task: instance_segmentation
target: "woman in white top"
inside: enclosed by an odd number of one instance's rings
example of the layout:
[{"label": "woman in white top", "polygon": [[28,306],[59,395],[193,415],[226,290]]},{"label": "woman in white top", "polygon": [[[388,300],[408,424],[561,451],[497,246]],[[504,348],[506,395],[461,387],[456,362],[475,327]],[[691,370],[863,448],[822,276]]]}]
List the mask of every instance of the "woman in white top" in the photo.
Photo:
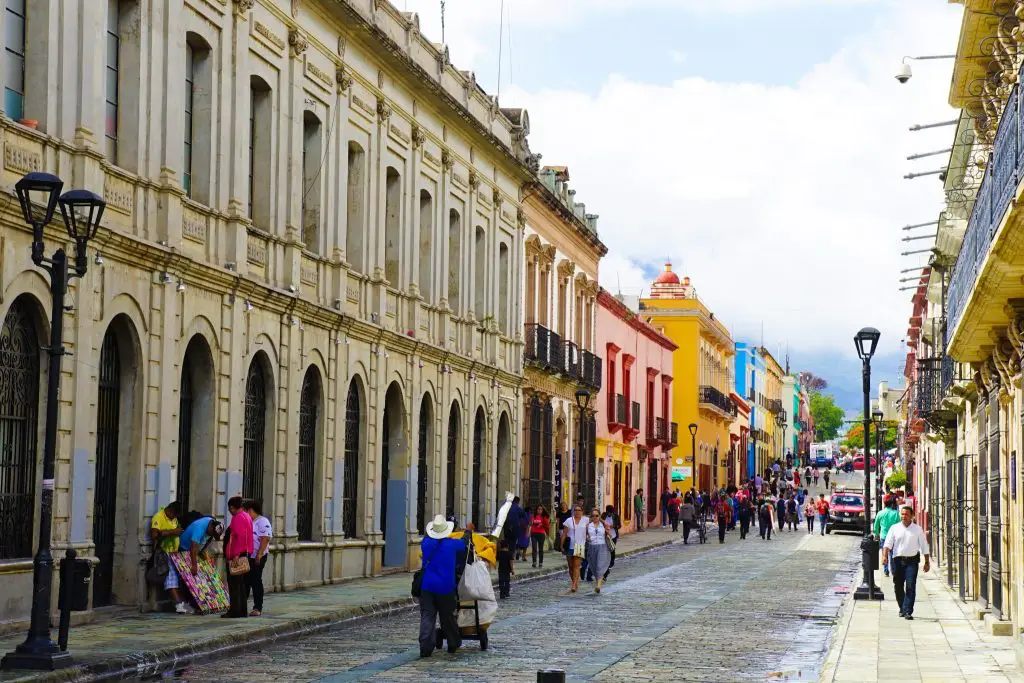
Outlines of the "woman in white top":
[{"label": "woman in white top", "polygon": [[570,592],[574,593],[577,591],[580,579],[580,569],[586,546],[587,520],[583,518],[583,508],[578,505],[573,508],[573,514],[563,524],[560,539],[561,546],[567,557],[571,586]]},{"label": "woman in white top", "polygon": [[596,578],[595,587],[595,593],[599,593],[609,567],[611,559],[611,552],[606,538],[611,536],[608,526],[602,519],[598,508],[594,508],[591,513],[590,520],[586,526],[587,545],[586,550],[589,571],[592,571]]},{"label": "woman in white top", "polygon": [[257,617],[262,615],[265,589],[262,576],[269,557],[269,546],[273,535],[271,523],[263,514],[261,500],[251,500],[244,503],[243,508],[253,520],[253,531],[254,541],[251,566],[250,572],[246,576],[248,589],[252,592],[254,607],[249,616]]}]

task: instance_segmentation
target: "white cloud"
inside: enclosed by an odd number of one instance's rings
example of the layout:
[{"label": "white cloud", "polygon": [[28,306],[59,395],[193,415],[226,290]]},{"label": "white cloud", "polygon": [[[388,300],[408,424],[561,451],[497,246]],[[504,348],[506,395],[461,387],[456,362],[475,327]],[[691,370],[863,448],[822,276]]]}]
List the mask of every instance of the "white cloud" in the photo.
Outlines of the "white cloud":
[{"label": "white cloud", "polygon": [[[531,118],[531,148],[544,154],[544,163],[569,164],[578,198],[600,216],[599,233],[612,252],[601,265],[604,286],[635,294],[646,282],[636,263],[658,266],[667,253],[686,268],[703,300],[738,334],[757,335],[764,320],[766,339],[788,340],[793,349],[850,351],[852,333],[868,323],[883,329],[883,352],[895,352],[907,326],[909,295],[897,291],[898,270],[920,263],[901,257],[900,226],[934,219],[942,205],[938,181],[931,177],[913,181],[901,180],[906,171],[938,168],[942,158],[910,163],[906,154],[948,147],[951,128],[911,134],[907,126],[953,118],[947,102],[950,62],[933,62],[915,69],[915,79],[902,87],[892,77],[902,55],[953,50],[963,8],[921,0],[874,2],[877,19],[872,30],[854,38],[826,62],[811,66],[793,88],[686,78],[667,85],[634,82],[611,73],[597,94],[564,90],[502,91],[503,105],[528,107]],[[532,21],[539,33],[583,10],[583,0],[520,0],[516,5],[517,27]],[[449,42],[476,41],[491,22],[479,3],[476,16],[449,23]],[[720,7],[735,12],[785,4],[821,5],[810,0],[731,0]],[[589,0],[588,11],[615,10],[626,0]],[[629,0],[635,12],[660,0]],[[690,7],[711,6],[712,1],[677,0]],[[537,38],[531,48],[556,50]]]}]

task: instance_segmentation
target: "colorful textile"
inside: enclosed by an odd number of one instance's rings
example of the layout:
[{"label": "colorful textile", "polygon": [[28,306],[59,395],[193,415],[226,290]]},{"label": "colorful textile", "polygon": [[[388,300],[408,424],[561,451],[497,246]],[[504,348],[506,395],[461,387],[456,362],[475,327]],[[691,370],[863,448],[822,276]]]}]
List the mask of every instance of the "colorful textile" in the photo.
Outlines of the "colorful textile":
[{"label": "colorful textile", "polygon": [[191,563],[188,551],[169,554],[170,562],[180,577],[180,581],[188,589],[194,600],[199,611],[204,614],[228,610],[229,605],[229,598],[225,587],[217,570],[203,555],[199,555],[199,571],[194,577],[191,570]]}]

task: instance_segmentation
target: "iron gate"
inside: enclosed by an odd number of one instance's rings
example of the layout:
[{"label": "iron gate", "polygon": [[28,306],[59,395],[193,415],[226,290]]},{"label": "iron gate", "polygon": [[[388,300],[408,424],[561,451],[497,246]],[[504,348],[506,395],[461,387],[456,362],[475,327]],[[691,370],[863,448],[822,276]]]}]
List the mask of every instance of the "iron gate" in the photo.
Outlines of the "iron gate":
[{"label": "iron gate", "polygon": [[115,550],[119,414],[120,408],[120,365],[116,337],[109,328],[104,337],[100,355],[99,380],[97,406],[97,429],[93,532],[96,555],[99,561],[95,568],[93,580],[93,603],[96,608],[111,604],[113,597],[113,567]]},{"label": "iron gate", "polygon": [[266,386],[263,372],[258,360],[254,360],[250,366],[246,384],[242,494],[245,499],[262,499],[263,487],[266,411]]},{"label": "iron gate", "polygon": [[658,522],[658,510],[660,495],[658,484],[659,477],[660,461],[648,458],[648,471],[647,496],[647,515],[649,524]]},{"label": "iron gate", "polygon": [[482,456],[485,424],[482,409],[478,409],[474,423],[472,463],[472,480],[471,489],[472,493],[471,506],[471,518],[476,529],[481,529],[483,506],[482,495]]},{"label": "iron gate", "polygon": [[978,533],[979,599],[986,607],[989,603],[989,562],[988,509],[989,493],[988,489],[989,437],[989,431],[987,427],[987,395],[983,390],[979,395],[977,411],[977,418],[979,441],[978,475],[977,481],[978,519]]},{"label": "iron gate", "polygon": [[358,385],[354,379],[350,384],[346,400],[344,477],[343,486],[342,515],[342,525],[345,538],[357,538],[357,504],[360,450],[361,406]]},{"label": "iron gate", "polygon": [[192,439],[193,405],[194,397],[191,378],[192,370],[187,352],[182,369],[179,390],[178,460],[176,477],[177,493],[177,499],[181,504],[183,510],[189,510]]},{"label": "iron gate", "polygon": [[977,591],[973,583],[973,573],[972,568],[976,547],[972,531],[975,511],[974,499],[969,495],[973,490],[968,477],[975,473],[974,455],[964,454],[957,457],[956,506],[956,533],[958,586],[961,600],[965,600],[976,595]]},{"label": "iron gate", "polygon": [[446,488],[446,515],[455,516],[456,494],[457,458],[460,422],[458,405],[453,402],[449,415],[446,471],[447,475]]},{"label": "iron gate", "polygon": [[988,515],[989,549],[990,604],[993,616],[997,619],[1001,619],[1002,608],[1001,553],[1001,480],[1000,426],[999,421],[1000,406],[997,397],[998,386],[990,393],[989,420],[989,463],[987,477],[989,496]]},{"label": "iron gate", "polygon": [[944,496],[945,504],[943,508],[944,520],[944,552],[947,571],[947,584],[951,589],[957,580],[957,559],[955,551],[956,545],[954,537],[955,529],[954,522],[954,516],[958,507],[958,502],[955,497],[956,491],[955,483],[958,467],[955,459],[947,460],[945,466]]},{"label": "iron gate", "polygon": [[417,530],[420,535],[425,535],[425,527],[426,507],[428,492],[428,455],[430,416],[430,408],[429,399],[425,396],[421,405],[419,420],[418,440],[417,479],[417,509],[416,518]]},{"label": "iron gate", "polygon": [[25,298],[19,298],[14,301],[4,319],[0,337],[0,434],[3,440],[3,447],[0,451],[0,560],[26,558],[32,555],[35,496],[37,416],[39,400],[38,393],[40,379],[39,344]]},{"label": "iron gate", "polygon": [[319,401],[319,383],[315,368],[310,368],[306,373],[300,394],[299,419],[299,429],[297,523],[298,537],[300,541],[313,541],[313,509],[316,451],[316,443]]},{"label": "iron gate", "polygon": [[[390,468],[389,410],[385,408],[382,420],[381,445],[381,461],[379,515],[381,536],[386,541],[387,529],[387,511],[388,487]],[[385,554],[385,546],[381,546],[381,559],[383,565]]]}]

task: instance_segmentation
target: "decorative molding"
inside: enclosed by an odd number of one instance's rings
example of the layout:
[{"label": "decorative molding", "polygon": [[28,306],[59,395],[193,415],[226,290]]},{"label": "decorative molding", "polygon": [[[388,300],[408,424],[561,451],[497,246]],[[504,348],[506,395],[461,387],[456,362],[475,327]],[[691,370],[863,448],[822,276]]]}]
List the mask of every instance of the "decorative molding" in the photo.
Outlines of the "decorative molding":
[{"label": "decorative molding", "polygon": [[300,281],[304,284],[315,286],[319,283],[319,271],[317,262],[307,257],[303,257],[300,270]]},{"label": "decorative molding", "polygon": [[448,172],[452,171],[454,164],[454,160],[452,155],[450,151],[446,148],[442,148],[441,153],[441,163],[443,167],[444,171]]},{"label": "decorative molding", "polygon": [[346,53],[347,43],[347,38],[343,35],[339,35],[337,43],[337,52],[338,56],[344,59]]},{"label": "decorative molding", "polygon": [[575,271],[577,265],[568,259],[563,259],[558,263],[557,272],[561,278],[571,278]]},{"label": "decorative molding", "polygon": [[426,136],[423,130],[419,125],[413,124],[411,130],[411,138],[413,146],[416,148],[422,147],[426,140]]},{"label": "decorative molding", "polygon": [[441,169],[441,160],[439,159],[428,150],[424,147],[422,154],[423,159],[427,164],[435,169]]},{"label": "decorative molding", "polygon": [[481,190],[477,192],[477,198],[479,203],[485,207],[490,208],[493,206],[490,197],[489,199],[484,191]]},{"label": "decorative molding", "polygon": [[42,170],[42,157],[41,152],[23,147],[15,143],[5,141],[4,146],[4,163],[5,169],[25,172],[25,173]]},{"label": "decorative molding", "polygon": [[247,241],[247,258],[248,262],[257,265],[265,266],[267,261],[267,244],[266,240],[256,235],[249,234]]},{"label": "decorative molding", "polygon": [[127,215],[131,215],[133,211],[134,197],[134,186],[129,182],[121,178],[110,174],[106,174],[104,180],[103,197],[106,202],[108,207]]},{"label": "decorative molding", "polygon": [[375,110],[357,95],[352,95],[352,102],[357,108],[361,110],[372,119],[376,116]]},{"label": "decorative molding", "polygon": [[288,42],[291,48],[291,53],[292,57],[298,57],[304,53],[308,47],[309,44],[308,39],[302,32],[297,29],[290,29],[288,35]]},{"label": "decorative molding", "polygon": [[252,10],[256,0],[234,0],[234,12],[238,15],[242,15]]},{"label": "decorative molding", "polygon": [[478,174],[474,171],[470,171],[468,181],[469,186],[472,190],[476,191],[480,184],[480,180]]},{"label": "decorative molding", "polygon": [[347,92],[353,83],[353,79],[346,68],[340,65],[336,70],[337,89],[339,93]]},{"label": "decorative molding", "polygon": [[461,189],[466,189],[468,185],[468,181],[464,177],[457,173],[452,173],[452,184]]},{"label": "decorative molding", "polygon": [[392,137],[396,138],[400,141],[407,145],[411,144],[411,138],[403,131],[392,123],[393,124],[389,124],[389,133]]},{"label": "decorative molding", "polygon": [[347,300],[355,303],[359,303],[359,291],[358,287],[351,284],[346,286],[346,296]]},{"label": "decorative molding", "polygon": [[517,208],[516,215],[516,221],[520,229],[520,230],[524,230],[526,226],[527,220],[525,211],[521,208]]},{"label": "decorative molding", "polygon": [[493,205],[500,209],[502,205],[504,200],[499,189],[495,187],[492,190],[492,195],[491,200]]},{"label": "decorative molding", "polygon": [[335,84],[334,80],[324,71],[315,65],[311,60],[307,59],[305,65],[305,73],[312,76],[320,81],[329,88],[334,86]]},{"label": "decorative molding", "polygon": [[515,224],[516,220],[515,215],[508,210],[502,209],[501,214],[503,220],[510,224]]},{"label": "decorative molding", "polygon": [[382,126],[384,124],[390,119],[393,111],[391,107],[383,97],[378,97],[376,104],[376,113]]},{"label": "decorative molding", "polygon": [[207,240],[208,225],[206,216],[195,211],[187,206],[183,207],[182,222],[182,237],[199,244],[205,244]]},{"label": "decorative molding", "polygon": [[271,47],[276,48],[277,52],[282,52],[286,46],[286,41],[273,32],[268,26],[257,20],[253,22],[252,33],[261,38]]}]

